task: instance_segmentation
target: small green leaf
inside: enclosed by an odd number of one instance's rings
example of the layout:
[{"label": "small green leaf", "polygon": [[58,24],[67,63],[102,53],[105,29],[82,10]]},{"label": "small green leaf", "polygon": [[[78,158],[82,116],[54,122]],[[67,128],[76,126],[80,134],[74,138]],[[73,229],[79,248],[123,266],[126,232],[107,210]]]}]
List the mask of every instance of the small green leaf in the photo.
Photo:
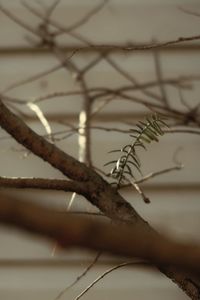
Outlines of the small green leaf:
[{"label": "small green leaf", "polygon": [[118,150],[112,150],[107,153],[110,153],[121,152],[121,149],[116,149]]},{"label": "small green leaf", "polygon": [[108,162],[105,164],[103,165],[106,166],[117,162],[117,160],[113,160],[113,161]]},{"label": "small green leaf", "polygon": [[109,153],[117,153],[122,152],[121,156],[116,160],[111,161],[105,164],[105,165],[115,164],[110,173],[112,177],[116,179],[116,183],[118,188],[124,181],[128,181],[128,177],[130,176],[134,178],[133,172],[134,168],[142,175],[140,167],[141,167],[141,163],[139,158],[137,154],[139,147],[147,150],[145,144],[149,144],[153,141],[159,142],[159,136],[162,136],[164,133],[162,127],[168,127],[162,118],[156,114],[146,118],[145,122],[140,120],[134,129],[130,129],[130,136],[133,140],[132,144],[126,144],[123,148],[110,151]]}]

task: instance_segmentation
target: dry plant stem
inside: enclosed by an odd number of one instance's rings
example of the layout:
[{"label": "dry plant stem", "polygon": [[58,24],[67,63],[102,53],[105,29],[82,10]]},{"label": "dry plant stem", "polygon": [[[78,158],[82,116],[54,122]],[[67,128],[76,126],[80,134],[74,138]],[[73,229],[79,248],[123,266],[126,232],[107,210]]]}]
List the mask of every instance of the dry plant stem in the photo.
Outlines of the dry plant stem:
[{"label": "dry plant stem", "polygon": [[66,248],[73,247],[86,248],[94,250],[101,250],[113,254],[129,257],[140,258],[160,265],[166,265],[170,264],[198,275],[200,274],[200,245],[183,243],[174,241],[161,235],[157,235],[149,232],[139,226],[127,225],[112,225],[87,218],[74,216],[70,214],[61,214],[53,210],[48,209],[39,205],[13,198],[7,195],[0,194],[0,222],[6,224],[18,227],[47,237],[47,238],[56,239],[62,247]]},{"label": "dry plant stem", "polygon": [[[79,122],[80,126],[79,133],[79,161],[86,163],[86,165],[90,166],[92,165],[91,150],[91,143],[90,122],[91,118],[92,100],[88,92],[88,89],[87,84],[84,78],[84,73],[82,74],[78,67],[72,62],[66,61],[66,59],[64,54],[55,44],[52,50],[53,52],[61,63],[64,61],[63,66],[67,71],[71,70],[72,74],[75,73],[76,75],[76,79],[81,89],[83,97],[83,108],[79,115]],[[92,64],[91,67],[93,66]]]},{"label": "dry plant stem", "polygon": [[58,34],[68,33],[76,29],[77,29],[83,25],[84,25],[88,22],[89,22],[92,17],[93,17],[107,4],[109,0],[104,0],[99,3],[99,4],[86,14],[85,13],[84,17],[75,23],[71,25],[66,28],[67,27],[61,27],[60,23],[59,25],[54,21],[53,21],[55,26],[57,24],[60,28],[57,33]]},{"label": "dry plant stem", "polygon": [[178,8],[187,14],[189,14],[195,16],[199,18],[200,17],[200,13],[194,11],[190,11],[190,10],[183,7],[180,7]]},{"label": "dry plant stem", "polygon": [[[83,184],[85,190],[84,195],[91,203],[99,208],[104,214],[112,219],[122,219],[136,225],[143,230],[147,231],[150,235],[153,230],[138,214],[126,200],[121,197],[108,183],[104,181],[100,175],[90,168],[88,168],[83,164],[79,162],[59,149],[55,145],[51,144],[34,132],[21,120],[6,108],[2,101],[0,103],[0,125],[9,133],[21,144],[59,170],[71,179],[79,181],[79,184]],[[200,290],[198,286],[190,276],[188,279],[188,275],[166,267],[163,272],[175,282],[193,299],[200,299]]]},{"label": "dry plant stem", "polygon": [[68,286],[61,291],[55,299],[56,300],[60,299],[67,291],[78,283],[83,277],[87,275],[87,274],[95,264],[96,264],[102,253],[100,250],[96,255],[94,259],[93,260],[79,276]]},{"label": "dry plant stem", "polygon": [[61,33],[65,33],[74,38],[85,45],[85,44],[89,47],[93,44],[85,38],[81,36],[82,35],[76,33],[69,28],[65,28],[61,26],[55,21],[51,19],[52,20],[49,20],[51,26],[56,27],[54,28],[58,29],[58,32],[54,32],[52,33],[48,31],[48,28],[45,28],[45,15],[36,9],[28,3],[27,2],[23,2],[24,7],[31,13],[41,19],[43,27],[45,30],[43,33],[43,35],[40,35],[41,39],[49,46],[53,42],[54,45],[56,35],[60,35]]},{"label": "dry plant stem", "polygon": [[2,5],[1,3],[0,5],[0,11],[3,12],[3,13],[17,24],[19,25],[23,28],[30,32],[38,37],[39,33],[35,28],[22,21],[21,18],[19,18],[12,13],[3,6]]},{"label": "dry plant stem", "polygon": [[95,285],[106,276],[113,272],[114,271],[123,267],[131,266],[132,264],[132,266],[145,265],[147,266],[148,265],[142,262],[138,262],[132,261],[134,262],[128,262],[122,263],[109,269],[102,274],[98,277],[79,294],[74,300],[78,300],[84,295]]},{"label": "dry plant stem", "polygon": [[175,45],[181,43],[200,40],[200,35],[193,35],[195,36],[179,37],[177,39],[171,40],[164,42],[150,43],[142,45],[130,44],[126,46],[127,45],[118,45],[106,44],[87,46],[83,46],[77,47],[77,51],[82,52],[82,51],[91,50],[101,52],[99,51],[107,52],[119,50],[124,52],[139,51],[146,51],[146,50],[162,48],[169,46]]},{"label": "dry plant stem", "polygon": [[50,18],[56,8],[60,2],[62,0],[54,0],[54,2],[46,9],[45,22],[47,26],[48,26],[50,22]]},{"label": "dry plant stem", "polygon": [[[81,77],[79,78],[82,83],[84,95],[86,95],[85,96],[86,101],[89,96],[88,95],[87,89],[85,88],[86,84],[85,82],[84,84],[84,79],[82,78]],[[90,47],[93,45],[84,38],[75,37],[80,41],[81,41],[85,44]],[[32,13],[37,15],[38,16],[43,19],[43,16],[32,8],[30,6],[29,9]],[[115,69],[123,75],[127,77],[125,73],[124,75],[124,72],[120,70],[116,64],[112,64],[112,62],[110,62]],[[155,108],[155,105],[151,103],[147,103],[145,104],[145,101],[141,101],[140,99],[140,102],[147,106],[147,107],[151,107]],[[159,99],[160,101],[160,98],[159,98],[155,95],[146,91],[147,96],[148,94],[158,100]],[[54,46],[54,49],[58,51],[59,50],[57,46],[55,41],[53,42]],[[120,96],[125,97],[123,98],[132,100],[130,97],[126,95],[126,96],[121,94]],[[85,136],[90,136],[90,133],[87,133],[87,126],[86,128],[86,132]],[[103,58],[104,56],[107,61],[106,54],[107,53],[103,53],[102,56]],[[133,101],[138,102],[138,99],[137,99],[133,97],[132,98]],[[168,107],[169,112],[170,111],[174,111],[173,110]],[[68,34],[70,34],[73,36],[72,32],[68,32]],[[89,123],[89,118],[87,118],[86,121],[88,120]],[[79,71],[79,75],[81,75],[81,74]],[[159,108],[162,110],[163,110],[163,108]],[[115,93],[114,96],[117,96]],[[98,59],[99,59],[98,57],[97,61],[98,63]],[[94,62],[96,61],[95,59]],[[160,75],[159,73],[158,76]],[[75,69],[77,69],[76,67]],[[47,33],[48,35],[48,32]],[[100,56],[101,58],[101,55]],[[89,65],[90,67],[90,64]],[[87,71],[87,68],[86,69]],[[161,79],[160,80],[161,82]],[[88,144],[89,146],[89,143]]]},{"label": "dry plant stem", "polygon": [[[200,35],[193,35],[195,36],[183,37],[178,37],[177,39],[171,40],[164,42],[149,43],[145,45],[141,45],[131,44],[122,46],[112,45],[111,44],[107,45],[90,45],[77,47],[77,51],[82,52],[80,51],[91,50],[101,52],[101,51],[105,52],[109,52],[115,50],[126,51],[124,52],[136,51],[147,50],[161,48],[168,46],[175,45],[181,43],[192,41],[200,40]],[[38,31],[34,30],[32,27],[25,24],[19,19],[17,17],[13,17],[13,14],[12,14],[4,8],[3,8],[1,4],[0,8],[5,14],[18,24],[20,25],[29,31],[38,36]],[[60,33],[64,33],[71,34],[73,29],[75,29],[76,28],[69,27],[67,28],[62,26],[55,21],[51,19],[50,21],[49,19],[50,24],[59,30],[60,30]],[[24,6],[30,11],[31,11],[36,14],[40,17],[44,19],[44,16],[43,16],[27,3],[23,2]],[[87,18],[86,21],[84,19],[83,23],[85,23],[90,18]],[[87,41],[84,38],[83,42]],[[95,15],[96,11],[95,13],[90,16]]]},{"label": "dry plant stem", "polygon": [[[195,36],[183,37],[178,37],[177,39],[171,40],[165,42],[149,43],[145,45],[138,45],[134,44],[124,45],[102,45],[104,44],[98,45],[92,45],[92,44],[88,42],[86,46],[81,46],[76,48],[75,51],[79,51],[80,52],[88,50],[91,50],[101,52],[107,52],[119,50],[124,52],[137,51],[147,50],[161,48],[186,42],[200,40],[200,35],[193,35]],[[16,23],[24,28],[38,37],[43,38],[38,30],[36,30],[22,21],[17,17],[11,13],[1,5],[0,6],[0,10]],[[56,22],[52,20],[49,20],[50,24],[59,30],[63,33],[65,33],[76,36],[76,34],[72,33],[72,28],[68,27],[69,28],[62,27]],[[23,2],[24,6],[30,11],[36,15],[44,20],[45,17],[27,3]],[[98,8],[95,13],[91,13],[91,16],[95,15],[96,12],[98,12]],[[82,22],[85,23],[88,19],[89,21],[90,16],[85,20]],[[84,44],[86,43],[86,39],[85,38],[82,40]],[[81,40],[81,36],[75,37],[79,40]],[[106,1],[103,2],[106,3]]]},{"label": "dry plant stem", "polygon": [[[97,57],[89,63],[80,71],[77,79],[78,79],[88,72],[92,67],[94,67],[102,60],[103,56],[101,55],[97,55]],[[90,90],[88,87],[88,92],[90,92]]]},{"label": "dry plant stem", "polygon": [[164,174],[168,173],[175,170],[181,170],[183,167],[183,165],[179,165],[177,166],[165,169],[155,172],[149,174],[143,177],[143,178],[136,181],[134,182],[138,184],[148,180],[154,177]]},{"label": "dry plant stem", "polygon": [[139,194],[142,198],[145,203],[149,204],[150,202],[150,200],[145,194],[138,184],[138,183],[130,181],[131,183],[131,184]]},{"label": "dry plant stem", "polygon": [[123,98],[124,99],[143,105],[152,110],[155,112],[157,110],[163,111],[161,112],[169,115],[176,116],[176,117],[180,116],[181,117],[186,114],[176,109],[174,109],[170,107],[166,107],[161,104],[157,103],[150,102],[146,100],[142,99],[138,97],[135,97],[126,93],[119,91],[115,91],[114,94]]},{"label": "dry plant stem", "polygon": [[[131,101],[137,103],[138,103],[147,107],[151,107],[153,109],[157,109],[161,110],[165,112],[171,113],[173,115],[181,117],[185,115],[184,113],[176,109],[171,108],[167,108],[161,104],[150,102],[141,98],[132,96],[131,95],[124,92],[124,91],[128,90],[127,89],[127,87],[123,87],[115,90],[106,88],[106,90],[104,87],[105,92],[97,94],[92,98],[96,99],[102,97],[104,97],[110,95],[115,95],[116,97],[120,97],[125,100]],[[129,87],[128,89],[132,89],[132,86],[131,88]]]},{"label": "dry plant stem", "polygon": [[[61,64],[57,64],[56,66],[52,67],[47,70],[32,76],[28,78],[26,78],[22,80],[16,81],[12,84],[11,84],[4,89],[1,93],[3,94],[8,92],[18,87],[20,87],[24,85],[40,79],[62,68],[63,67],[63,63]],[[66,61],[70,59],[75,53],[75,51],[73,51],[72,54],[71,53],[67,59],[66,57]],[[25,100],[28,101],[30,100]],[[19,104],[19,101],[18,102]]]},{"label": "dry plant stem", "polygon": [[[139,88],[140,84],[136,79],[131,76],[128,72],[124,71],[114,60],[107,56],[106,58],[105,56],[106,61],[120,74],[130,82],[133,84],[133,88],[135,88],[141,91],[144,95],[149,96],[160,101],[161,99],[158,95],[152,92],[148,91],[145,89]],[[160,84],[159,81],[158,84]]]},{"label": "dry plant stem", "polygon": [[[58,141],[66,139],[72,135],[77,133],[78,132],[80,128],[78,127],[73,127],[73,126],[69,129],[63,130],[51,133],[54,139],[54,141]],[[110,128],[97,126],[94,126],[90,127],[90,130],[100,130],[108,132],[117,132],[127,134],[131,132],[128,130],[124,130],[116,128]],[[10,139],[12,137],[8,136],[2,136],[1,135],[0,140]],[[61,122],[59,123],[68,126],[65,122]],[[43,135],[44,138],[48,137],[47,135]],[[93,117],[93,114],[92,115]],[[200,132],[199,133],[200,135]],[[59,137],[60,136],[62,137]]]},{"label": "dry plant stem", "polygon": [[[191,86],[187,83],[191,81],[199,80],[200,78],[199,76],[187,76],[189,77],[184,76],[186,77],[176,78],[169,78],[163,79],[160,83],[164,84],[169,85],[185,88],[191,88]],[[52,68],[46,71],[31,77],[28,80],[27,78],[22,81],[16,83],[11,85],[5,89],[4,89],[3,93],[4,93],[21,85],[40,79],[40,78],[49,74],[63,67],[63,62],[61,65],[59,62],[59,64]],[[74,90],[70,91],[54,92],[43,96],[37,97],[33,97],[34,101],[35,102],[39,102],[47,100],[58,97],[63,97],[76,95],[80,95],[82,94],[82,90]],[[149,88],[156,86],[159,84],[157,81],[148,81],[150,82],[142,83],[137,83],[137,85],[133,85],[120,88],[124,91],[127,90],[132,91],[132,92]],[[101,86],[99,87],[89,88],[88,91],[93,97],[94,98],[96,98],[96,95],[99,97],[104,97],[111,92],[109,91],[111,90]],[[3,98],[8,101],[15,102],[19,104],[25,104],[25,103],[30,100],[25,99],[21,99],[8,96],[2,95]],[[151,96],[155,98],[155,95]],[[92,93],[96,93],[98,94],[94,94]],[[114,94],[114,89],[113,92]]]},{"label": "dry plant stem", "polygon": [[[164,134],[165,133],[169,133],[173,134],[176,133],[180,133],[191,134],[200,135],[200,131],[195,128],[194,129],[190,128],[190,129],[185,128],[181,129],[171,128],[170,126],[170,129],[166,130],[163,129]],[[95,126],[90,126],[90,129],[93,130],[99,130],[107,132],[116,132],[125,134],[129,134],[131,133],[130,130],[123,129],[111,127]],[[59,135],[68,133],[68,134],[72,132],[76,133],[80,128],[76,127],[74,127],[68,130],[64,130],[52,133],[53,136],[55,137]],[[131,125],[134,129],[135,124],[131,124]],[[63,139],[62,137],[61,139]],[[92,115],[93,117],[93,114]],[[58,139],[59,141],[59,138]]]},{"label": "dry plant stem", "polygon": [[[55,36],[57,35],[66,34],[70,34],[73,30],[77,29],[83,25],[84,25],[104,7],[109,0],[104,0],[95,7],[81,18],[81,19],[77,21],[73,24],[67,27],[67,28],[63,26],[56,21],[51,19],[49,21],[50,24],[56,28],[57,28],[57,30],[54,34]],[[39,17],[44,18],[40,12],[35,9],[28,3],[24,1],[22,2],[25,8],[26,7],[29,11],[33,13]]]},{"label": "dry plant stem", "polygon": [[166,92],[164,85],[162,84],[163,78],[162,69],[161,65],[160,56],[158,52],[158,51],[155,50],[153,53],[154,55],[155,68],[156,74],[158,81],[158,83],[160,88],[161,98],[166,107],[169,107],[169,105]]}]

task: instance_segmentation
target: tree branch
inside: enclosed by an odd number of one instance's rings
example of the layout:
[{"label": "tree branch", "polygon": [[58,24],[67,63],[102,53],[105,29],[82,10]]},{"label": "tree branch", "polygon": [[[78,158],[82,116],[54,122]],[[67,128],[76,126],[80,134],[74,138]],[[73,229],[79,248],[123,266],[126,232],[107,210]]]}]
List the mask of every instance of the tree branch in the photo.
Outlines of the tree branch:
[{"label": "tree branch", "polygon": [[0,197],[0,222],[4,224],[15,226],[46,237],[57,240],[61,246],[65,248],[74,247],[105,251],[112,254],[120,255],[130,257],[136,257],[150,261],[159,265],[167,265],[169,264],[194,273],[200,275],[200,245],[190,243],[176,242],[163,236],[154,234],[150,234],[145,230],[140,227],[129,225],[111,225],[107,223],[97,221],[82,217],[73,216],[67,213],[63,214],[43,207],[40,205],[27,202],[1,194]]},{"label": "tree branch", "polygon": [[[0,126],[13,136],[16,140],[38,156],[42,158],[70,178],[81,181],[85,186],[86,191],[84,195],[91,203],[99,208],[99,210],[112,219],[126,221],[151,234],[156,232],[142,219],[131,205],[99,175],[92,169],[79,162],[56,147],[34,132],[21,120],[14,114],[0,101]],[[191,278],[186,274],[171,267],[166,267],[160,270],[175,282],[193,299],[200,299],[200,285],[195,282],[193,277]]]},{"label": "tree branch", "polygon": [[31,189],[52,190],[60,190],[68,192],[75,192],[79,194],[83,195],[86,191],[83,184],[80,182],[61,179],[54,179],[34,178],[30,178],[4,177],[0,177],[0,187],[7,188],[27,189]]},{"label": "tree branch", "polygon": [[128,202],[124,199],[99,175],[93,170],[61,150],[30,129],[20,118],[13,113],[0,101],[0,126],[13,136],[18,142],[35,154],[49,163],[71,179],[79,181],[82,185],[84,190],[85,190],[84,195],[92,204],[96,206],[104,213],[108,216],[114,219],[121,219],[125,221],[133,222],[137,223],[138,222],[144,225],[146,223],[137,213]]},{"label": "tree branch", "polygon": [[58,148],[54,145],[47,141],[32,130],[19,118],[6,107],[0,99],[0,125],[20,143],[32,152],[43,159],[43,160],[48,161],[51,165],[59,170],[65,175],[72,179],[82,181],[86,181],[88,178],[88,174],[87,174],[85,165],[79,162],[75,159]]}]

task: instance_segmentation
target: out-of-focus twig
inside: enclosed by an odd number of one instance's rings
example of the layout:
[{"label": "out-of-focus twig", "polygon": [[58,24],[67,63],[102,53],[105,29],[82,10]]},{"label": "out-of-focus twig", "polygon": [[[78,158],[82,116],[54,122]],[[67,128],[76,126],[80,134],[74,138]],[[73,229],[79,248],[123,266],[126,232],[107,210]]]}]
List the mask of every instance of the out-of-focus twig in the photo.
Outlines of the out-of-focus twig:
[{"label": "out-of-focus twig", "polygon": [[102,274],[98,277],[89,285],[75,298],[74,299],[74,300],[78,300],[83,296],[95,285],[106,276],[115,271],[121,268],[129,266],[137,266],[138,268],[139,264],[141,267],[141,265],[145,267],[150,266],[150,264],[146,262],[142,262],[132,261],[130,262],[128,262],[122,263],[109,269]]},{"label": "out-of-focus twig", "polygon": [[74,286],[85,276],[86,276],[86,275],[97,262],[99,259],[102,253],[101,251],[96,254],[94,259],[93,260],[85,269],[72,283],[61,291],[55,299],[56,300],[60,299],[68,290]]}]

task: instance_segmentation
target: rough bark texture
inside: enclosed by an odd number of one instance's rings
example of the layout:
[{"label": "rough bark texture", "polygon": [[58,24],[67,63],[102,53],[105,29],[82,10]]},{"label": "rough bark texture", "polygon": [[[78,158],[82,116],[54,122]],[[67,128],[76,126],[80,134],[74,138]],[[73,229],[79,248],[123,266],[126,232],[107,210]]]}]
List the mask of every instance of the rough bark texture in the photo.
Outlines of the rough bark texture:
[{"label": "rough bark texture", "polygon": [[[114,189],[99,175],[93,170],[82,163],[79,162],[34,132],[21,120],[14,114],[0,101],[0,126],[6,130],[10,134],[21,144],[33,153],[49,163],[54,167],[59,170],[66,176],[71,179],[76,181],[80,185],[84,184],[83,190],[78,192],[87,198],[91,203],[99,208],[104,214],[112,219],[129,222],[151,234],[155,232],[153,228],[145,221],[139,215],[131,205]],[[200,299],[200,286],[197,280],[191,276],[190,277],[185,273],[170,267],[166,267],[159,270],[170,278],[192,299]]]}]

